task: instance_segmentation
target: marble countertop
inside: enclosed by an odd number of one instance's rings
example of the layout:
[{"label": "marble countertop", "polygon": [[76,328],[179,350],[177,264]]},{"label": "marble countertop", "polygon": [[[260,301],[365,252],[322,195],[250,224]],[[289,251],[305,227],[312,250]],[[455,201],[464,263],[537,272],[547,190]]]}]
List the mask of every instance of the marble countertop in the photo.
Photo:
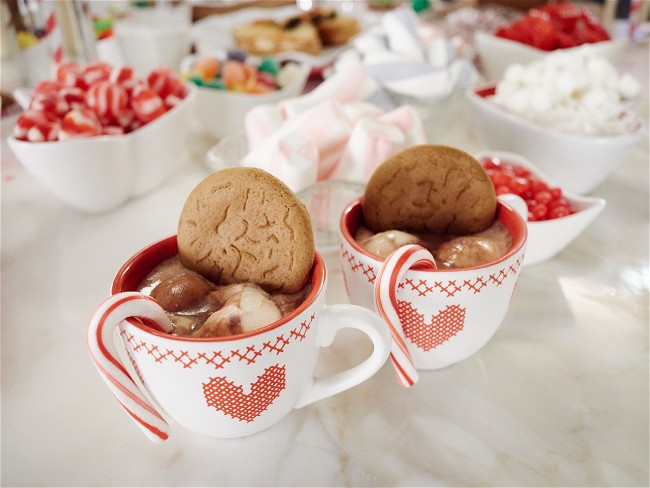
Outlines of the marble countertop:
[{"label": "marble countertop", "polygon": [[[2,149],[2,341],[1,480],[3,486],[525,486],[649,486],[648,280],[649,276],[648,141],[647,136],[593,194],[607,199],[607,207],[595,222],[566,249],[549,262],[524,269],[508,313],[493,339],[473,357],[446,369],[421,373],[420,382],[409,390],[399,387],[389,362],[373,379],[351,390],[294,412],[278,424],[260,434],[237,440],[219,440],[199,436],[172,424],[170,440],[158,446],[149,442],[123,412],[97,374],[89,358],[84,340],[85,325],[97,305],[107,296],[114,273],[131,254],[157,239],[175,233],[178,216],[188,192],[208,173],[198,145],[166,184],[151,194],[104,215],[85,215],[66,207],[51,196]],[[473,152],[488,148],[462,99],[426,117],[428,142],[443,143]],[[324,356],[340,364],[351,363],[362,346],[357,335],[343,335]],[[346,302],[337,255],[326,254],[330,278],[327,303]],[[639,71],[647,89],[648,43],[630,49],[622,63]],[[641,114],[648,120],[648,90],[641,104]]]}]

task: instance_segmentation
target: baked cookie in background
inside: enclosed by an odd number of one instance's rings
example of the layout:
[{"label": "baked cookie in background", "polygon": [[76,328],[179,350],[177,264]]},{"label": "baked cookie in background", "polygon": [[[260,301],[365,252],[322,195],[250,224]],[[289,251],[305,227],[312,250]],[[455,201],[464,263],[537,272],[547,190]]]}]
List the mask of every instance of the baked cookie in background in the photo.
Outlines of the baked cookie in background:
[{"label": "baked cookie in background", "polygon": [[336,10],[320,6],[303,13],[280,20],[266,19],[259,19],[233,27],[232,35],[236,46],[245,50],[251,55],[270,55],[292,51],[302,52],[316,56],[320,55],[323,47],[332,47],[346,44],[350,39],[360,32],[360,26],[354,17],[339,14]]}]

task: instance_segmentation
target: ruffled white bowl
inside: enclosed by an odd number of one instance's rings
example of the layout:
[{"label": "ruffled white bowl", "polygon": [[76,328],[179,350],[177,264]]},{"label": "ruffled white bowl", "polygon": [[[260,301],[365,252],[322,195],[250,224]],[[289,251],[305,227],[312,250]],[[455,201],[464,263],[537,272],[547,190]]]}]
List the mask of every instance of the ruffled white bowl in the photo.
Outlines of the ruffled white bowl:
[{"label": "ruffled white bowl", "polygon": [[[218,139],[244,131],[245,116],[250,109],[261,104],[274,104],[289,98],[300,96],[303,91],[311,70],[309,66],[296,63],[296,70],[290,81],[281,89],[262,94],[254,94],[202,87],[197,87],[197,101],[195,105],[195,116],[193,122],[196,130],[209,136]],[[189,71],[194,64],[205,55],[192,55],[185,58],[181,65],[181,72]],[[226,53],[215,53],[213,56],[223,59]]]},{"label": "ruffled white bowl", "polygon": [[[493,34],[477,30],[474,34],[474,45],[484,73],[487,79],[496,81],[502,78],[508,66],[515,63],[526,64],[541,59],[554,51],[546,51],[512,40],[498,37]],[[626,40],[618,38],[589,44],[595,54],[614,62],[618,59],[626,44]],[[562,52],[569,52],[581,48],[577,47],[563,49]]]},{"label": "ruffled white bowl", "polygon": [[618,135],[600,136],[574,134],[542,126],[510,112],[498,106],[490,100],[495,90],[494,85],[466,91],[466,97],[474,116],[485,135],[486,143],[490,149],[510,151],[522,155],[531,161],[560,187],[569,191],[580,194],[589,193],[604,181],[616,168],[625,156],[637,143],[645,133],[645,126],[639,117],[635,131]]},{"label": "ruffled white bowl", "polygon": [[[588,225],[592,223],[605,207],[606,201],[601,198],[581,196],[567,191],[544,174],[532,162],[518,154],[504,151],[483,151],[473,156],[480,160],[486,157],[498,158],[505,163],[523,167],[529,170],[531,174],[551,187],[560,187],[563,191],[563,195],[575,212],[567,216],[555,219],[540,221],[527,222],[528,234],[528,242],[523,264],[529,266],[539,264],[552,258],[572,243],[584,230]],[[515,195],[501,195],[500,198],[515,207],[525,202]]]},{"label": "ruffled white bowl", "polygon": [[55,196],[73,208],[89,213],[104,212],[118,207],[131,198],[146,194],[161,185],[168,177],[186,148],[197,92],[196,87],[187,84],[187,95],[179,104],[155,120],[128,134],[92,137],[50,142],[33,142],[17,140],[13,137],[8,137],[8,144],[22,165]]}]

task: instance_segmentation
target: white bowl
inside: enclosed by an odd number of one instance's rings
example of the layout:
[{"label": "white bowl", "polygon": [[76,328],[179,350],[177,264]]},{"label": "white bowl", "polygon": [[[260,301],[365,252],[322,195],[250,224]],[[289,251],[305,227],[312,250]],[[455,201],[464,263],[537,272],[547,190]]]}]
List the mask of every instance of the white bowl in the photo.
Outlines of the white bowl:
[{"label": "white bowl", "polygon": [[[495,81],[502,78],[508,66],[515,63],[526,64],[541,59],[549,54],[559,51],[546,51],[512,40],[498,37],[490,33],[477,30],[474,34],[474,45],[486,78]],[[626,45],[626,40],[619,38],[589,44],[595,55],[605,58],[612,62],[616,62]],[[571,52],[585,46],[577,46],[577,47],[562,49],[561,52]]]},{"label": "white bowl", "polygon": [[497,150],[505,150],[520,154],[531,161],[562,188],[575,193],[582,194],[590,192],[605,180],[620,163],[628,151],[632,149],[645,133],[645,126],[639,117],[636,131],[624,134],[608,136],[598,136],[573,134],[545,127],[509,112],[488,100],[494,93],[494,85],[466,91],[466,96],[474,115],[485,135],[488,147]]},{"label": "white bowl", "polygon": [[[567,247],[577,238],[588,225],[592,223],[605,207],[606,201],[601,198],[580,196],[564,189],[541,171],[527,159],[518,154],[501,151],[483,151],[474,155],[479,160],[486,157],[500,158],[503,162],[526,168],[538,179],[545,182],[549,187],[560,187],[563,191],[563,196],[569,203],[575,213],[567,216],[548,220],[527,222],[528,234],[528,242],[523,264],[529,266],[538,264],[550,259]],[[498,197],[503,201],[518,209],[514,200],[516,199],[525,204],[518,196],[509,194]]]},{"label": "white bowl", "polygon": [[74,139],[65,141],[41,142],[22,141],[9,136],[8,144],[22,165],[54,195],[73,208],[90,213],[107,211],[115,208],[132,198],[148,193],[164,182],[171,172],[186,146],[197,91],[195,86],[187,85],[187,95],[179,104],[155,120],[128,134]]},{"label": "white bowl", "polygon": [[[244,131],[244,124],[246,113],[251,109],[260,104],[275,104],[282,100],[298,96],[302,94],[310,72],[310,68],[303,64],[297,64],[296,72],[290,82],[280,89],[262,94],[254,94],[201,87],[197,87],[197,100],[195,106],[195,112],[194,125],[197,131],[218,139]],[[205,55],[193,55],[185,58],[182,63],[181,73],[188,71],[193,64]],[[212,55],[222,59],[222,54]]]}]

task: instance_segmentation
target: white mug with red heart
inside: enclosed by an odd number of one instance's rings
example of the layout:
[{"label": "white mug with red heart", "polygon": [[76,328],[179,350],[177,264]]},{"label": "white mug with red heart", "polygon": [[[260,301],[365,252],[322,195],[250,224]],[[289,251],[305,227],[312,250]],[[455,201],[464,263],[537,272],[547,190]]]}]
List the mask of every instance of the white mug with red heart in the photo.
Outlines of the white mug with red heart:
[{"label": "white mug with red heart", "polygon": [[[145,275],[160,262],[177,254],[176,236],[172,236],[147,247],[132,257],[119,271],[113,283],[112,296],[102,303],[89,321],[86,337],[89,353],[101,376],[126,411],[152,441],[161,442],[168,438],[168,420],[172,419],[190,430],[209,436],[223,438],[241,437],[259,432],[278,422],[291,411],[351,388],[372,377],[386,361],[391,347],[390,333],[380,318],[362,307],[347,304],[326,306],[327,271],[323,259],[317,253],[312,271],[311,290],[305,301],[292,313],[280,320],[255,331],[228,337],[206,338],[177,337],[170,334],[172,326],[165,312],[154,299],[135,291]],[[373,352],[356,366],[331,376],[314,379],[314,370],[320,348],[332,344],[338,329],[355,328],[366,334],[373,343]],[[118,355],[112,336],[117,327],[131,368],[127,368]]]},{"label": "white mug with red heart", "polygon": [[495,261],[476,267],[457,269],[435,269],[435,263],[430,253],[419,245],[403,246],[383,260],[367,251],[353,238],[362,221],[362,198],[347,207],[341,216],[340,227],[341,238],[340,256],[349,302],[378,311],[390,327],[393,339],[390,357],[400,383],[404,386],[412,386],[418,379],[418,370],[439,369],[461,361],[482,348],[494,334],[505,316],[521,270],[527,235],[526,222],[518,211],[500,199],[497,210],[497,217],[512,236],[512,246],[506,254]]}]

